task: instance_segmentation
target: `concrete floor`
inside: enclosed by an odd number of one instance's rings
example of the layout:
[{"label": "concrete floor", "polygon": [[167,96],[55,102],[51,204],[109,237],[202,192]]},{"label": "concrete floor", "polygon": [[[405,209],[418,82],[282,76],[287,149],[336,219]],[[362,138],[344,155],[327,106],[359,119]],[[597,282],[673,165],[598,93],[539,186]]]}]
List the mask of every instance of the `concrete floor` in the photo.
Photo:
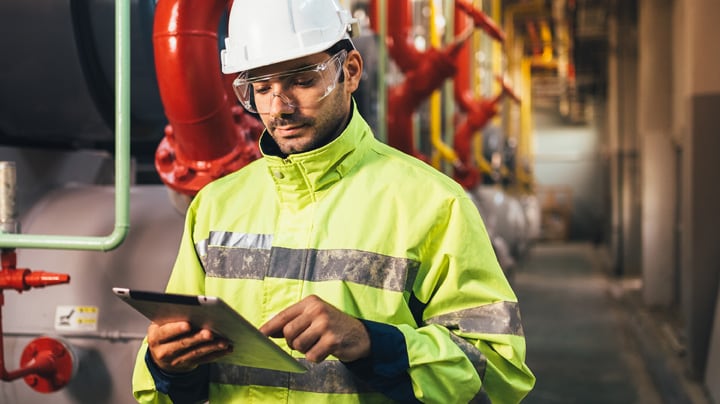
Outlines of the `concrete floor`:
[{"label": "concrete floor", "polygon": [[675,381],[668,383],[673,377],[665,361],[658,356],[661,351],[653,348],[647,356],[650,336],[637,334],[639,329],[648,332],[649,327],[637,327],[637,312],[613,288],[617,287],[617,280],[609,278],[601,268],[596,250],[590,244],[548,244],[534,246],[527,257],[513,274],[512,282],[519,299],[528,349],[527,362],[537,377],[536,387],[523,402],[533,404],[572,403],[637,403],[641,404],[672,403],[706,403],[702,393],[693,395],[686,392],[685,387]]}]

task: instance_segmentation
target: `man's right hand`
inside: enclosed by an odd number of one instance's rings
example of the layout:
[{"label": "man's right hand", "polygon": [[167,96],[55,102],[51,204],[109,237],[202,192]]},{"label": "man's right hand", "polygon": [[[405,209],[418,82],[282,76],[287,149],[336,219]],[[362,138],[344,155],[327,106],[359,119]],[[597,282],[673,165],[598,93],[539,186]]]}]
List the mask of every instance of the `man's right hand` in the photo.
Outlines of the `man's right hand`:
[{"label": "man's right hand", "polygon": [[165,372],[172,373],[189,372],[201,364],[210,362],[231,352],[233,348],[227,340],[216,336],[209,329],[193,330],[188,322],[175,322],[161,325],[153,323],[148,327],[147,338],[150,353],[156,365]]}]

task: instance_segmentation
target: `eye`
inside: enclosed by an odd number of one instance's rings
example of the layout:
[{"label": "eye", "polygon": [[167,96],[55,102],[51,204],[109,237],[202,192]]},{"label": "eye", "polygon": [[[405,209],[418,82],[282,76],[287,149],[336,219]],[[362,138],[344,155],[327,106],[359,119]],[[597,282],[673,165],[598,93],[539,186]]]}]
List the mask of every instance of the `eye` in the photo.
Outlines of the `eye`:
[{"label": "eye", "polygon": [[259,95],[266,94],[271,91],[271,87],[268,82],[256,82],[258,83],[253,83],[252,86],[254,93]]},{"label": "eye", "polygon": [[301,87],[306,88],[314,86],[317,81],[317,75],[312,73],[307,73],[305,74],[300,74],[294,75],[291,82],[293,86]]}]

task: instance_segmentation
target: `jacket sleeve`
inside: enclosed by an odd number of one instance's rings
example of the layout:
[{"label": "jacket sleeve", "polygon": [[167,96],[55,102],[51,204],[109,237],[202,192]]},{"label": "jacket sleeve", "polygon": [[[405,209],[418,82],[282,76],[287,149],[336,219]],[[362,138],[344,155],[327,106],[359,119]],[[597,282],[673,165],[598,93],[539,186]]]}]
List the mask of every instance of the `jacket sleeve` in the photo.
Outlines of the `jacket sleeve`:
[{"label": "jacket sleeve", "polygon": [[[196,379],[162,377],[156,369],[151,369],[146,362],[147,348],[147,341],[143,340],[136,359],[132,380],[133,394],[136,400],[141,403],[152,403],[159,404],[185,402],[183,397],[177,397],[183,395],[183,389],[191,380],[194,384]],[[195,221],[195,210],[196,202],[195,200],[188,210],[185,222],[185,226],[178,254],[166,290],[174,293],[197,294],[203,294],[204,288],[204,271],[198,249],[194,240],[193,230]]]},{"label": "jacket sleeve", "polygon": [[418,321],[418,328],[407,325],[397,325],[405,338],[409,366],[408,370],[416,398],[424,402],[446,402],[448,397],[456,397],[458,402],[482,402],[519,403],[534,386],[535,377],[525,363],[526,349],[517,299],[499,265],[477,209],[468,198],[461,197],[449,202],[446,212],[439,212],[439,221],[428,235],[421,253],[420,271],[414,285],[411,306]]}]

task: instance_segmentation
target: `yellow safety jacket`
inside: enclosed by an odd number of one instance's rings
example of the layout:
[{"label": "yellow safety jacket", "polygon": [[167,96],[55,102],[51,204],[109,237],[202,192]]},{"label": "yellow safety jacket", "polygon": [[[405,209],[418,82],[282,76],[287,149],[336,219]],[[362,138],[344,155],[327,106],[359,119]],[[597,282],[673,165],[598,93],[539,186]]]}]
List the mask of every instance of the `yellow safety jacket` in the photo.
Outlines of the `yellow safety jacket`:
[{"label": "yellow safety jacket", "polygon": [[[200,190],[189,208],[179,253],[167,287],[168,292],[219,296],[258,327],[278,312],[312,293],[358,319],[387,324],[401,337],[398,347],[376,347],[390,352],[402,352],[407,367],[399,370],[408,380],[408,389],[417,401],[439,403],[481,402],[518,403],[534,385],[535,378],[525,363],[525,346],[517,300],[498,264],[478,211],[459,184],[431,167],[376,140],[367,124],[355,108],[349,125],[337,139],[322,148],[282,158],[270,154],[274,141],[265,133],[261,142],[264,157]],[[209,401],[213,403],[255,402],[322,403],[387,402],[391,399],[364,383],[344,364],[331,356],[302,375],[216,363],[209,365]],[[170,402],[170,398],[159,390],[146,363],[146,343],[139,351],[133,378],[133,392],[138,402]],[[282,339],[276,340],[279,345],[302,361],[302,354],[290,350]]]}]

